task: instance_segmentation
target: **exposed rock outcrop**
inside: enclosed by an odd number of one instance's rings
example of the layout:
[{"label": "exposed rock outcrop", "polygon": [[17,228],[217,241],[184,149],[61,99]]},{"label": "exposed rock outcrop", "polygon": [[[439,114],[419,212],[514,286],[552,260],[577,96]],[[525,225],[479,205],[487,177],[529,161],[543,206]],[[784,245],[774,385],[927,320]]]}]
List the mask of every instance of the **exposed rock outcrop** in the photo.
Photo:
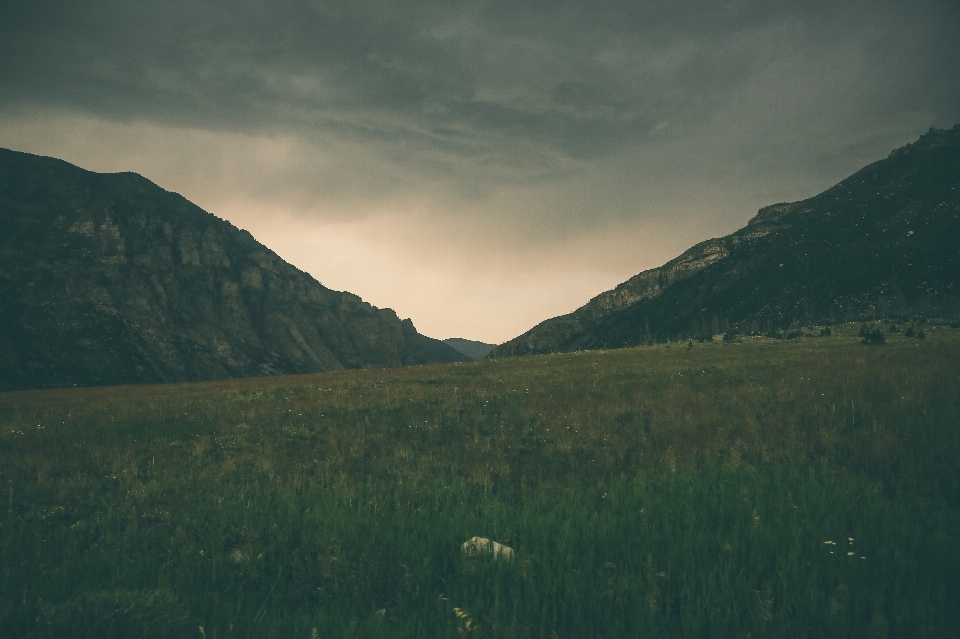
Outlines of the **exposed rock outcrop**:
[{"label": "exposed rock outcrop", "polygon": [[487,538],[474,536],[462,544],[461,551],[468,556],[490,556],[496,559],[500,559],[509,561],[514,558],[514,550],[510,547],[491,540]]},{"label": "exposed rock outcrop", "polygon": [[245,232],[133,173],[95,174],[55,159],[0,149],[0,390],[65,386],[206,380],[286,373],[304,373],[349,368],[398,366],[465,359],[444,343],[419,335],[410,320],[400,320],[392,310],[375,308],[351,293],[332,291],[289,264]]},{"label": "exposed rock outcrop", "polygon": [[883,316],[927,315],[954,316],[960,314],[960,132],[959,124],[949,130],[932,129],[919,140],[891,153],[888,158],[870,165],[830,189],[808,200],[765,207],[742,229],[726,237],[704,241],[663,266],[645,271],[595,298],[572,313],[546,321],[491,351],[490,357],[626,346],[675,339],[702,338],[721,333],[760,333],[802,324],[870,319]]}]

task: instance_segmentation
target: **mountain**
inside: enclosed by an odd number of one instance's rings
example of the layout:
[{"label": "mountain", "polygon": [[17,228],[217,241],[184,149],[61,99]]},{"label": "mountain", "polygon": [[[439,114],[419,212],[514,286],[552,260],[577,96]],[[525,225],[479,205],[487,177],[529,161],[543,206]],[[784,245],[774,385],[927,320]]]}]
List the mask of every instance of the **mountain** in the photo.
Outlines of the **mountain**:
[{"label": "mountain", "polygon": [[866,167],[826,191],[807,200],[764,207],[745,227],[725,237],[703,241],[663,266],[644,271],[569,314],[544,321],[526,333],[495,348],[490,357],[618,347],[680,339],[700,339],[722,334],[760,334],[796,326],[891,317],[927,316],[960,317],[960,127],[945,130],[932,129],[915,142]]},{"label": "mountain", "polygon": [[474,360],[484,358],[496,345],[460,338],[449,338],[442,341],[452,347],[468,358]]},{"label": "mountain", "polygon": [[190,381],[457,361],[466,359],[452,347],[419,334],[409,319],[401,321],[393,310],[375,308],[351,293],[332,291],[286,262],[243,231],[134,173],[97,174],[52,158],[0,149],[0,390],[67,386]]}]

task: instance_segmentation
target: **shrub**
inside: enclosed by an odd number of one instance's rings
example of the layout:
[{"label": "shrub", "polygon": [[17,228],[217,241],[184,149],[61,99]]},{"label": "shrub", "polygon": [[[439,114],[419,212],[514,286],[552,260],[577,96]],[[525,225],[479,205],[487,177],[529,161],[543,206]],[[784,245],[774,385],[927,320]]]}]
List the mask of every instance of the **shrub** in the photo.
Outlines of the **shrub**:
[{"label": "shrub", "polygon": [[867,328],[866,324],[863,324],[859,334],[862,338],[862,343],[865,344],[876,345],[885,344],[886,340],[883,334],[880,330],[873,328]]},{"label": "shrub", "polygon": [[819,334],[821,335],[819,336],[829,336],[833,333],[832,332],[829,326],[828,326],[821,329]]},{"label": "shrub", "polygon": [[921,330],[917,335],[917,338],[920,339],[925,339],[925,335],[924,331]]},{"label": "shrub", "polygon": [[914,337],[915,333],[913,327],[911,327],[913,326],[909,327],[905,333],[906,338],[907,337]]}]

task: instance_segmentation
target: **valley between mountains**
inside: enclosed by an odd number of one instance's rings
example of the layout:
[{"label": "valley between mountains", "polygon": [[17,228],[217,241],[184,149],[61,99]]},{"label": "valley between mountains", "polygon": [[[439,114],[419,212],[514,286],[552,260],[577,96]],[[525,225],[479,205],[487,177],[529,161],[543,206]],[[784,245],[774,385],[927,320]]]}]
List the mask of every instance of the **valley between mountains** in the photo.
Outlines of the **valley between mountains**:
[{"label": "valley between mountains", "polygon": [[442,341],[419,334],[410,318],[401,320],[393,310],[376,308],[352,293],[330,290],[234,226],[134,173],[96,174],[52,158],[0,149],[0,390],[208,380],[463,361],[471,359],[624,347],[673,341],[771,334],[803,326],[890,318],[960,318],[960,124],[948,130],[933,130],[809,200],[765,206],[745,227],[727,237],[705,240],[661,267],[644,271],[567,315],[548,319],[499,347],[456,337]]},{"label": "valley between mountains", "polygon": [[134,174],[99,175],[47,158],[0,151],[0,391],[0,417],[0,637],[299,637],[304,638],[557,637],[958,637],[960,502],[960,323],[958,319],[958,134],[936,130],[810,200],[766,207],[742,231],[709,241],[496,348],[462,338],[438,341],[419,334],[410,321],[319,284],[242,231]]}]

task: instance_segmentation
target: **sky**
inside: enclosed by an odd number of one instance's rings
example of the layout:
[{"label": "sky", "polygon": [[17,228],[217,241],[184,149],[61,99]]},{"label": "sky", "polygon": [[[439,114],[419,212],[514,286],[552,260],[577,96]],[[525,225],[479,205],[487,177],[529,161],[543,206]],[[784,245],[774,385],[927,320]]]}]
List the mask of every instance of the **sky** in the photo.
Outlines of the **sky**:
[{"label": "sky", "polygon": [[7,0],[0,11],[0,147],[57,157],[96,172],[134,171],[240,227],[329,288],[349,291],[412,320],[422,334],[502,343],[550,317],[569,312],[640,271],[660,265],[700,241],[743,227],[761,206],[811,197],[932,128],[949,128],[960,120],[960,2],[945,1],[622,1],[300,0],[139,1]]}]

